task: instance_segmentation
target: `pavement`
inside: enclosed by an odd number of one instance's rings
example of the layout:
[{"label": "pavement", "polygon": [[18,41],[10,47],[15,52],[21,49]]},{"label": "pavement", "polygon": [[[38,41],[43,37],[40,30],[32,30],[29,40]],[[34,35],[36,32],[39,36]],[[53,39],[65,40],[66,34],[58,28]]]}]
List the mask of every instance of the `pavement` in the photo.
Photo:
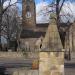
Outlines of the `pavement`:
[{"label": "pavement", "polygon": [[[35,59],[15,59],[17,58],[13,59],[1,58],[0,59],[0,75],[10,75],[17,69],[25,69],[26,68],[28,70],[32,70],[33,68],[33,61],[37,60]],[[35,68],[35,70],[38,70],[38,68]]]},{"label": "pavement", "polygon": [[0,69],[1,67],[8,68],[18,68],[23,67],[32,68],[33,59],[8,59],[0,58]]},{"label": "pavement", "polygon": [[65,68],[64,72],[65,70],[65,75],[75,75],[75,52],[72,52],[71,55],[71,60],[70,61],[68,60],[69,61],[65,60],[64,66],[65,64]]}]

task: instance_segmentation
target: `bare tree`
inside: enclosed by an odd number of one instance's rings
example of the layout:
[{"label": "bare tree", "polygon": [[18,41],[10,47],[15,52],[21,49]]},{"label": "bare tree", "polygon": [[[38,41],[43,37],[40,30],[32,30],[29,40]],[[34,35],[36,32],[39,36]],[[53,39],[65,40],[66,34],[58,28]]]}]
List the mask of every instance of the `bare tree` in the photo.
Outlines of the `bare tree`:
[{"label": "bare tree", "polygon": [[[21,29],[22,28],[21,25],[22,27],[21,23],[19,23],[21,19],[20,18],[18,15],[16,6],[11,6],[11,8],[10,6],[4,14],[3,13],[2,24],[2,30],[3,34],[1,35],[5,36],[6,35],[5,39],[6,38],[9,46],[10,41],[13,41],[18,40],[15,42],[18,42],[20,37]],[[14,12],[13,13],[13,11],[14,11]]]},{"label": "bare tree", "polygon": [[[67,0],[53,0],[52,3],[51,3],[47,6],[49,7],[53,10],[47,10],[46,13],[42,13],[45,14],[50,13],[53,12],[51,13],[56,13],[56,14],[57,26],[59,23],[60,13],[64,4],[64,2]],[[45,1],[46,0],[44,0],[44,1]],[[56,11],[55,12],[55,10],[56,10]],[[40,10],[40,12],[41,12],[41,11]]]},{"label": "bare tree", "polygon": [[[15,2],[15,3],[11,4],[11,0],[0,0],[0,48],[1,48],[1,32],[2,32],[2,27],[4,27],[5,30],[5,27],[2,25],[2,17],[3,17],[3,15],[9,8],[10,7],[16,4],[16,3],[18,3],[18,2]],[[6,8],[3,8],[3,5],[5,1],[9,1],[8,6]],[[7,29],[9,29],[9,26],[7,26]],[[12,32],[8,33],[8,35]],[[7,16],[9,16],[8,13]],[[13,21],[16,22],[16,20]],[[9,24],[8,25],[11,23],[8,22]],[[16,17],[16,18],[18,18]],[[8,31],[10,31],[8,30]],[[14,11],[13,12],[14,12]],[[11,16],[10,16],[11,17]],[[11,19],[11,18],[10,18]],[[11,22],[11,21],[10,21]]]},{"label": "bare tree", "polygon": [[64,4],[65,0],[62,0],[61,6],[60,4],[61,0],[56,0],[56,12],[57,18],[56,16],[57,20],[57,25],[59,25],[59,20],[60,16],[59,16],[62,8]]},{"label": "bare tree", "polygon": [[[56,7],[56,8],[55,11],[56,9],[56,14],[57,26],[59,23],[60,13],[65,1],[67,0],[53,0],[53,2],[48,6],[53,8]],[[55,12],[53,10],[49,12]]]}]

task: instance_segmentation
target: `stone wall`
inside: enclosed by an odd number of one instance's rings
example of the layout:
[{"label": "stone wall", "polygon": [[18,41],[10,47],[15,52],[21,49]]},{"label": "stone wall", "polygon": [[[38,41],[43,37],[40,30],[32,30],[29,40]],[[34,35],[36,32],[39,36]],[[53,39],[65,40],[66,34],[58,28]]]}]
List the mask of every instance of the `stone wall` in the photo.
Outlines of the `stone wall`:
[{"label": "stone wall", "polygon": [[40,55],[39,66],[39,75],[64,75],[64,52],[58,52],[60,53],[54,52],[40,52],[39,57]]},{"label": "stone wall", "polygon": [[39,53],[37,52],[27,52],[24,54],[21,52],[0,52],[0,58],[8,58],[6,59],[12,58],[14,59],[17,58],[21,59],[19,58],[24,59],[22,58],[26,59],[24,58],[33,59],[38,59],[39,55]]},{"label": "stone wall", "polygon": [[38,75],[39,71],[38,73],[38,70],[31,70],[21,69],[17,69],[11,74],[14,75]]},{"label": "stone wall", "polygon": [[23,53],[21,52],[0,52],[0,58],[9,58],[7,59],[12,58],[23,58]]}]

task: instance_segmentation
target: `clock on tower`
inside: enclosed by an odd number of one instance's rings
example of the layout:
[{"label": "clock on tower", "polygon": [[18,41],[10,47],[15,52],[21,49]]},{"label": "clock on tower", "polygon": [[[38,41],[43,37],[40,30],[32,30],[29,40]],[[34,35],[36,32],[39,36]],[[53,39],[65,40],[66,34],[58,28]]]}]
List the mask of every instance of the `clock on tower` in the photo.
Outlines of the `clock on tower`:
[{"label": "clock on tower", "polygon": [[23,26],[26,27],[34,27],[36,23],[36,15],[35,8],[35,4],[34,0],[23,0],[22,11],[23,22]]}]

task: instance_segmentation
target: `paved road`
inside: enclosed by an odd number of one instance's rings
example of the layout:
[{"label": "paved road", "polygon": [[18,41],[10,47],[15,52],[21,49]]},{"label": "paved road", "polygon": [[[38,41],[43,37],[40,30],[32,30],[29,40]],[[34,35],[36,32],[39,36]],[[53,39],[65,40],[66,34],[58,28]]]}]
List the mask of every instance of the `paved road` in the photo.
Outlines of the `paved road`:
[{"label": "paved road", "polygon": [[65,75],[75,75],[75,53],[74,51],[71,55],[71,61],[65,61]]},{"label": "paved road", "polygon": [[66,63],[65,66],[65,75],[75,75],[75,63]]},{"label": "paved road", "polygon": [[[27,67],[25,68],[29,70],[32,69],[32,64],[33,60],[36,60],[34,59],[10,59],[0,58],[0,75],[5,75],[3,74],[9,75],[7,74],[11,75],[14,70],[17,69],[24,68]],[[37,70],[38,70],[38,69],[37,68]]]},{"label": "paved road", "polygon": [[68,68],[66,69],[65,67],[65,75],[75,75],[75,69],[73,68]]},{"label": "paved road", "polygon": [[10,68],[14,68],[25,67],[31,68],[32,66],[33,59],[0,59],[0,67]]}]

